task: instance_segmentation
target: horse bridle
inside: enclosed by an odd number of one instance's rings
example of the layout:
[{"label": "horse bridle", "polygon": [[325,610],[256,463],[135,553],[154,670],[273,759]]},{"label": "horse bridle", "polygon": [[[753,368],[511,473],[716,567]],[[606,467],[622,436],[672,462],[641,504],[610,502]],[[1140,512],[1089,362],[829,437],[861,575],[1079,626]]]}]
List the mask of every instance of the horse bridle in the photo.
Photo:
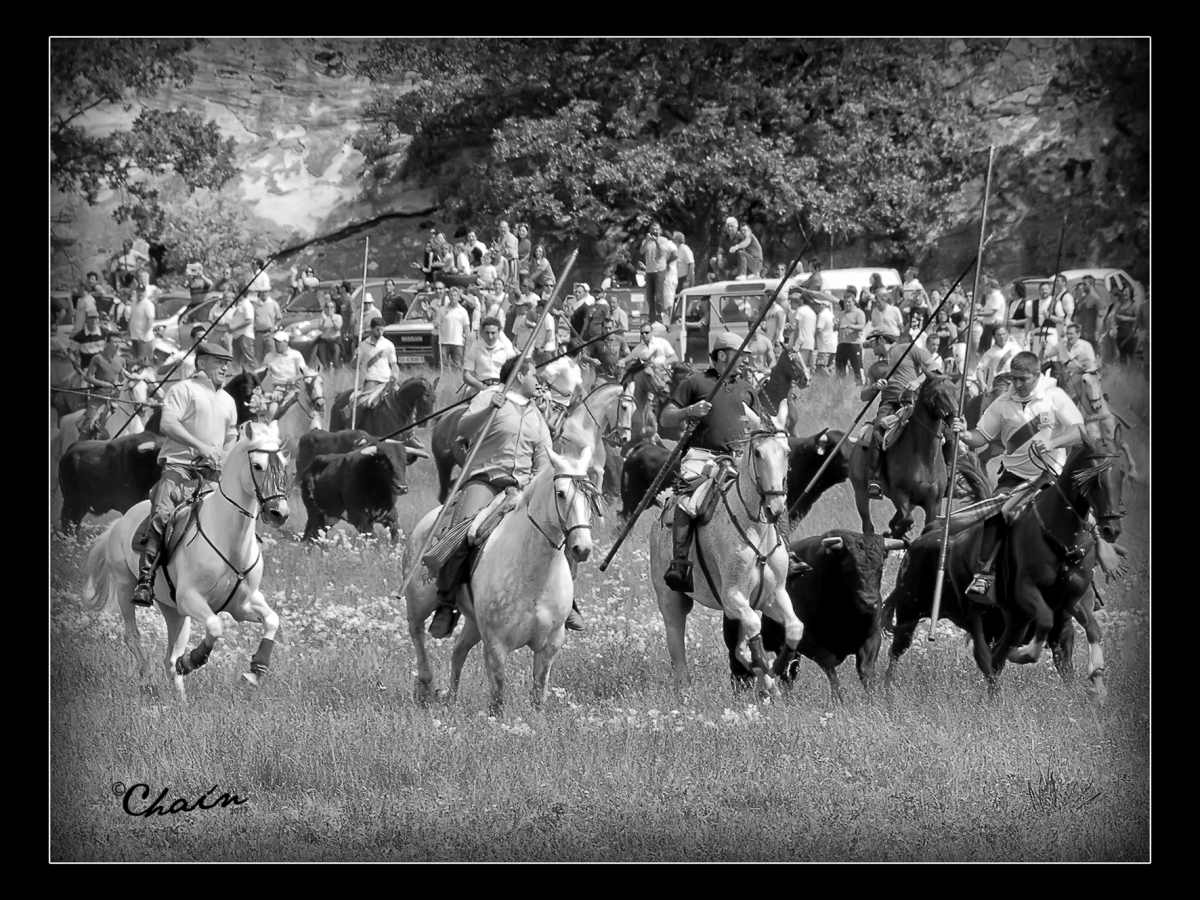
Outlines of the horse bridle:
[{"label": "horse bridle", "polygon": [[[1092,489],[1104,472],[1116,463],[1120,457],[1120,453],[1106,454],[1097,453],[1087,459],[1100,461],[1083,472],[1076,472],[1073,478],[1081,485],[1081,496],[1087,500],[1089,510],[1095,515],[1097,524],[1107,521],[1123,519],[1127,513],[1126,509],[1102,514],[1093,504],[1090,495]],[[1052,462],[1038,444],[1031,448],[1031,457],[1037,466],[1053,477],[1053,486],[1065,505],[1072,513],[1083,527],[1087,527],[1086,519],[1079,514],[1058,483],[1058,477],[1061,473],[1055,472]],[[1090,482],[1086,487],[1082,487],[1083,480]]]},{"label": "horse bridle", "polygon": [[[266,503],[276,499],[286,499],[287,493],[279,491],[264,497],[258,481],[254,474],[254,466],[250,465],[250,476],[260,508],[258,516],[251,513],[231,498],[224,490],[218,478],[217,485],[222,495],[228,501],[245,516],[252,519],[256,518],[261,515]],[[282,473],[284,468],[279,450],[251,450],[246,453],[261,452],[268,455],[268,463],[266,477],[268,477],[274,472]],[[280,478],[276,482],[280,482],[284,479]]]},{"label": "horse bridle", "polygon": [[[762,487],[756,468],[754,468],[754,480],[760,503],[759,514],[762,516],[770,497],[778,496],[787,497],[786,484],[784,490],[766,490]],[[757,429],[748,435],[747,440],[752,447],[756,440],[764,440],[769,438],[780,437],[787,439],[787,431],[778,431],[771,429]],[[739,498],[746,510],[748,517],[760,524],[769,524],[766,518],[757,518],[750,514],[750,508],[742,495],[739,477],[735,483]],[[753,469],[755,465],[751,456],[750,464]]]},{"label": "horse bridle", "polygon": [[[543,536],[554,550],[561,551],[564,547],[573,531],[581,529],[591,529],[590,519],[586,522],[568,527],[560,505],[557,491],[554,492],[555,508],[559,528],[562,534],[562,540],[557,545],[550,537],[542,527],[532,516],[527,507],[526,512],[527,518]],[[593,513],[599,513],[598,492],[587,475],[557,474],[553,478],[554,483],[562,479],[569,479],[574,483],[576,490],[583,493]]]}]

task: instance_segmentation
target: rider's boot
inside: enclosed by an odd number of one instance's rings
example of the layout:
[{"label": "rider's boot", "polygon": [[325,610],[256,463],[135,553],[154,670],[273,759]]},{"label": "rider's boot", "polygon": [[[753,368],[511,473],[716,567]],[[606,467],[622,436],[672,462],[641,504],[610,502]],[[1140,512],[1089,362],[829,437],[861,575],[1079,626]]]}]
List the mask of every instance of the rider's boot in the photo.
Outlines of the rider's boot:
[{"label": "rider's boot", "polygon": [[432,637],[440,639],[449,636],[453,631],[460,613],[455,604],[454,591],[446,592],[438,590],[438,606],[428,630]]},{"label": "rider's boot", "polygon": [[867,469],[867,490],[869,498],[875,500],[882,499],[883,495],[880,482],[881,474],[881,460],[882,452],[879,446],[877,434],[873,432],[870,446],[868,450]]},{"label": "rider's boot", "polygon": [[572,608],[565,622],[565,626],[567,630],[576,631],[584,631],[586,627],[578,608],[577,604],[573,599]]},{"label": "rider's boot", "polygon": [[146,541],[140,557],[138,582],[132,596],[131,601],[135,606],[152,607],[154,599],[154,578],[161,556],[161,539],[152,531],[147,534]]},{"label": "rider's boot", "polygon": [[973,601],[986,605],[995,605],[994,584],[994,564],[1000,545],[1002,532],[1005,524],[1002,516],[996,514],[985,521],[980,541],[980,558],[984,560],[981,568],[974,576],[966,591]]},{"label": "rider's boot", "polygon": [[664,581],[669,588],[681,593],[691,593],[694,589],[692,575],[692,565],[690,561],[690,551],[693,538],[693,519],[682,508],[676,506],[672,528],[673,548],[673,559],[664,575]]}]

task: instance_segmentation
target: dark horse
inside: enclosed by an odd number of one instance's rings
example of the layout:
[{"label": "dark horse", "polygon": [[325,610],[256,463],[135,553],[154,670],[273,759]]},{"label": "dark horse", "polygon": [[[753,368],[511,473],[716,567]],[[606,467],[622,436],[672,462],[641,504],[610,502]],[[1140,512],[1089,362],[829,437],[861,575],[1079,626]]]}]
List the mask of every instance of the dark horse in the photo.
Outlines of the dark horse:
[{"label": "dark horse", "polygon": [[453,483],[452,473],[455,465],[461,465],[465,458],[465,448],[454,440],[458,423],[467,408],[465,405],[451,410],[437,420],[432,430],[430,440],[430,450],[434,460],[439,482],[438,503],[445,503],[449,490]]},{"label": "dark horse", "polygon": [[233,396],[237,413],[237,423],[240,425],[254,418],[249,405],[252,399],[255,389],[261,386],[262,377],[254,372],[242,371],[227,380],[222,389]]},{"label": "dark horse", "polygon": [[[793,388],[806,388],[810,382],[810,376],[802,358],[796,350],[785,347],[768,376],[758,389],[759,401],[766,401],[764,406],[768,414],[774,415],[784,399],[789,397]],[[789,403],[787,429],[790,436],[795,437],[794,427],[799,417],[800,404],[794,399]]]},{"label": "dark horse", "polygon": [[[1071,676],[1075,635],[1072,616],[1082,624],[1089,643],[1089,675],[1096,697],[1104,700],[1102,636],[1094,615],[1092,575],[1095,562],[1095,540],[1086,519],[1089,508],[1097,519],[1099,537],[1114,543],[1121,533],[1121,495],[1125,473],[1123,456],[1109,444],[1087,442],[1073,452],[1057,479],[1016,517],[998,559],[997,606],[980,604],[964,592],[977,569],[982,523],[950,536],[940,614],[972,636],[974,657],[994,695],[1005,662],[1036,663],[1047,641],[1051,646],[1055,664],[1064,681]],[[940,552],[941,528],[935,528],[914,541],[900,569],[895,588],[884,604],[883,622],[894,624],[886,681],[890,684],[897,659],[908,649],[919,620],[930,615]],[[1027,645],[1013,649],[1022,638]]]},{"label": "dark horse", "polygon": [[[926,379],[919,391],[912,414],[903,431],[884,455],[880,482],[884,495],[892,500],[897,511],[888,524],[894,538],[904,538],[914,523],[913,508],[920,506],[924,511],[926,524],[933,521],[939,503],[945,492],[948,479],[948,467],[943,446],[943,433],[958,410],[956,390],[951,379],[944,375]],[[866,470],[869,438],[864,437],[850,456],[850,477],[864,534],[875,534],[870,512]]]},{"label": "dark horse", "polygon": [[622,377],[622,385],[634,384],[634,397],[636,404],[632,427],[634,439],[638,439],[656,434],[663,439],[675,441],[682,436],[683,424],[670,428],[665,428],[658,422],[658,413],[662,405],[672,394],[681,381],[693,372],[692,367],[684,363],[674,362],[669,367],[648,365],[645,360],[634,360],[627,367]]},{"label": "dark horse", "polygon": [[[416,420],[431,415],[434,411],[439,378],[431,382],[424,377],[415,376],[397,385],[391,382],[385,389],[376,406],[369,408],[359,407],[353,426],[377,437],[389,435]],[[340,392],[331,407],[330,416],[330,431],[341,431],[351,428],[351,413],[348,403],[351,391]]]}]

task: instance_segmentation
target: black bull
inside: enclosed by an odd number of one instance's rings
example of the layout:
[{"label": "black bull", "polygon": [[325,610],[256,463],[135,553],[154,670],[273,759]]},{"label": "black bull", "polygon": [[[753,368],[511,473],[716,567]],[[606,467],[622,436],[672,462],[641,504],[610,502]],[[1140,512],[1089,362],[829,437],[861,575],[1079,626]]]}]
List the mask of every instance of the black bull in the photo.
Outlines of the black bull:
[{"label": "black bull", "polygon": [[112,441],[80,441],[69,447],[60,458],[58,476],[63,500],[60,519],[62,530],[68,534],[77,530],[84,515],[89,513],[99,515],[113,510],[123,513],[148,496],[150,491],[161,477],[162,467],[157,458],[164,441],[160,435],[148,433],[123,435]]},{"label": "black bull", "polygon": [[[791,446],[787,484],[787,500],[790,509],[845,432],[825,428],[810,437],[789,439]],[[643,442],[627,454],[621,474],[622,517],[628,517],[640,502],[670,454],[668,449],[652,442]],[[823,472],[820,480],[806,496],[797,511],[794,521],[801,520],[825,491],[849,478],[849,469],[846,451],[842,451]],[[669,486],[678,475],[678,465],[664,484]]]},{"label": "black bull", "polygon": [[[881,641],[881,581],[887,553],[904,548],[902,541],[877,535],[866,535],[837,529],[790,543],[788,552],[811,567],[808,571],[788,575],[787,590],[804,631],[796,652],[815,661],[826,672],[835,701],[843,700],[836,668],[851,654],[855,655],[858,674],[868,694],[873,689],[875,664]],[[767,617],[762,618],[763,648],[777,654],[773,670],[787,686],[794,681],[800,658],[786,652],[784,626]],[[730,648],[731,679],[737,687],[749,687],[753,682],[753,675],[734,655],[740,622],[726,618],[723,623],[726,643]]]},{"label": "black bull", "polygon": [[361,532],[371,531],[375,523],[383,524],[389,529],[393,543],[400,538],[395,508],[398,498],[409,491],[406,480],[407,466],[425,454],[396,441],[386,441],[370,444],[371,436],[359,429],[331,433],[317,429],[301,437],[298,451],[297,470],[302,497],[308,516],[303,540],[316,540],[321,528],[342,517]]}]

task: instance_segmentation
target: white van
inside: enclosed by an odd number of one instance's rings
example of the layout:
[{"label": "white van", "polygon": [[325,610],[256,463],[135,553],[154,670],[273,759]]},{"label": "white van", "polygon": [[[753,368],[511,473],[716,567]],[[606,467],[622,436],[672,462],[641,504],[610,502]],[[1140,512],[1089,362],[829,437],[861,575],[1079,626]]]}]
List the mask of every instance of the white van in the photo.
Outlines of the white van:
[{"label": "white van", "polygon": [[[717,334],[727,330],[744,337],[750,324],[781,282],[778,278],[713,282],[688,288],[677,295],[665,337],[676,347],[680,358],[695,363],[707,363]],[[877,267],[822,270],[823,292],[839,295],[849,287],[857,288],[856,299],[868,286],[872,274],[879,273],[885,287],[897,287],[902,284],[899,273],[894,269]],[[802,274],[791,277],[780,293],[785,299],[790,289],[803,284],[812,275]]]}]

